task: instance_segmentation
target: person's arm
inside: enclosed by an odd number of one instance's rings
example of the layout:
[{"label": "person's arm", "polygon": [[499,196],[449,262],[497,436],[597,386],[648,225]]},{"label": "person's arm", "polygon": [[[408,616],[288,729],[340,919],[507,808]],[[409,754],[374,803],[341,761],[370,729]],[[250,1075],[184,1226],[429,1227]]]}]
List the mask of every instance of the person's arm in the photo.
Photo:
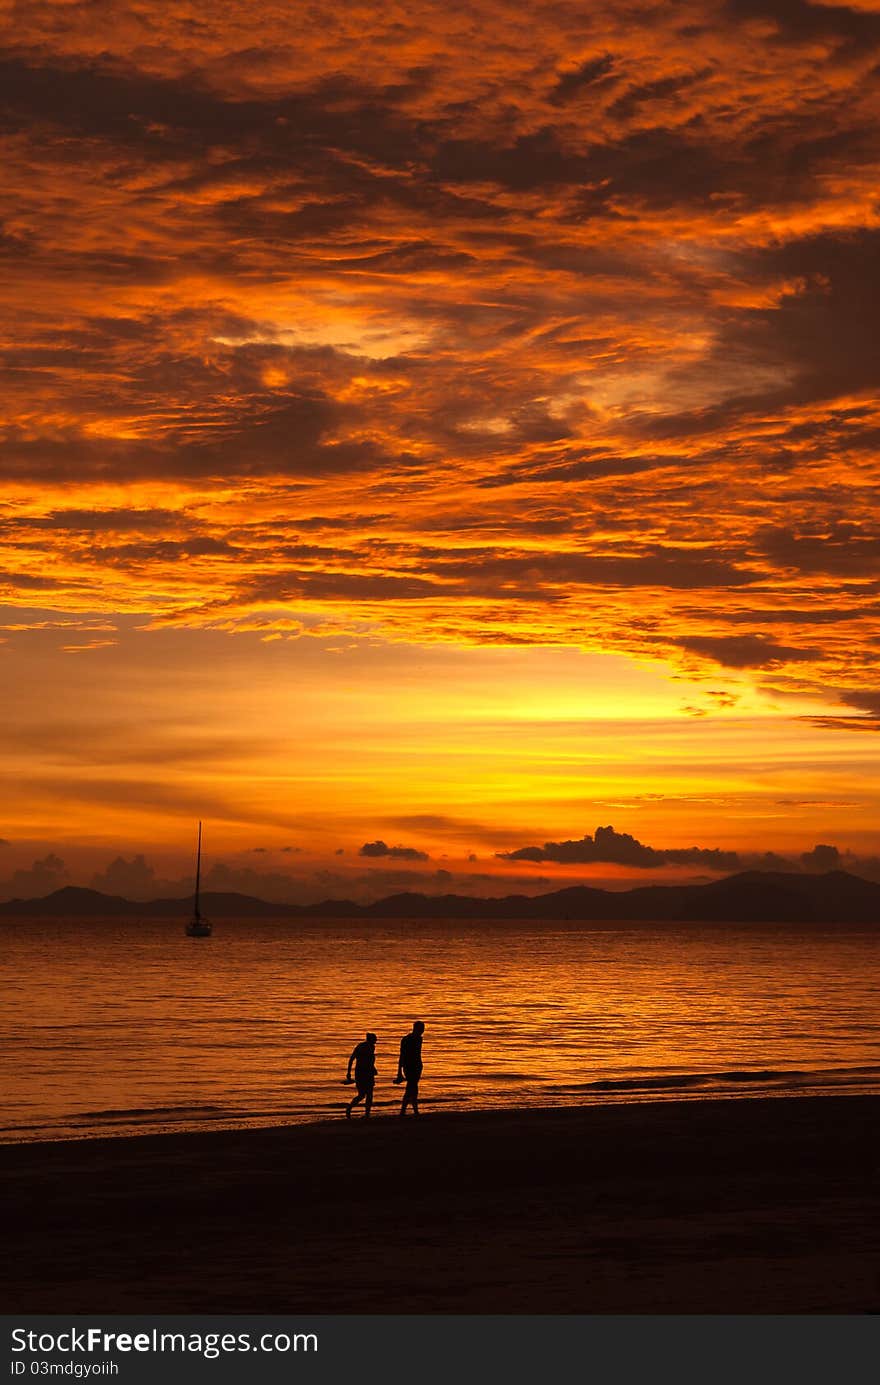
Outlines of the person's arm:
[{"label": "person's arm", "polygon": [[349,1083],[352,1081],[351,1074],[351,1067],[357,1056],[356,1047],[352,1052],[348,1060],[347,1074],[344,1082]]}]

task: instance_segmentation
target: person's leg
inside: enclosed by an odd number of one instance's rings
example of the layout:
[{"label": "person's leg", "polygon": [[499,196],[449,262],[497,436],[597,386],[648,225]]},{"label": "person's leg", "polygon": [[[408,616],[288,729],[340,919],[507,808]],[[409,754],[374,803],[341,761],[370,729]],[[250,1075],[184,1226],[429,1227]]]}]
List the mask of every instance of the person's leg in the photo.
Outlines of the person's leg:
[{"label": "person's leg", "polygon": [[365,1114],[364,1119],[369,1118],[373,1099],[373,1089],[372,1085],[368,1088],[367,1088],[364,1095],[365,1099]]},{"label": "person's leg", "polygon": [[418,1093],[418,1082],[417,1080],[411,1084],[410,1099],[413,1109],[413,1114],[417,1117],[419,1116]]},{"label": "person's leg", "polygon": [[359,1090],[358,1093],[347,1106],[346,1111],[347,1118],[350,1118],[354,1107],[362,1100],[362,1094]]}]

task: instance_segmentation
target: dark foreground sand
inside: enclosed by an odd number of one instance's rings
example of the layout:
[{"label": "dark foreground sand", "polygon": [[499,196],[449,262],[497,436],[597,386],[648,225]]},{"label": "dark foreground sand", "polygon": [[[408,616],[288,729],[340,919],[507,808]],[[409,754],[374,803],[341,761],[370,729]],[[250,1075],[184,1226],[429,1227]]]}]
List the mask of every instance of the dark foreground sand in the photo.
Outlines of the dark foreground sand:
[{"label": "dark foreground sand", "polygon": [[418,1125],[377,1114],[369,1124],[339,1121],[308,1127],[5,1147],[0,1152],[5,1191],[0,1306],[4,1312],[184,1311],[393,1312],[866,1312],[880,1308],[880,1181],[877,1176],[880,1098],[850,1096],[664,1103],[517,1113],[425,1114]]}]

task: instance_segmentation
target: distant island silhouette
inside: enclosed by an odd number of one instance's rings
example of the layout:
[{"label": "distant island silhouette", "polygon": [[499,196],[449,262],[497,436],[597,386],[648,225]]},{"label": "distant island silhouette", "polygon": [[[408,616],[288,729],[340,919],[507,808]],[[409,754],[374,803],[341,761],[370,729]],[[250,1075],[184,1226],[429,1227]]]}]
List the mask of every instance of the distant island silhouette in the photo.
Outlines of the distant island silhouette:
[{"label": "distant island silhouette", "polygon": [[[398,893],[368,904],[332,899],[309,905],[278,903],[236,893],[205,892],[201,898],[207,912],[217,919],[314,919],[329,918],[491,922],[676,923],[724,922],[739,923],[830,923],[878,926],[880,922],[880,885],[843,871],[812,874],[747,871],[704,884],[639,886],[622,892],[578,885],[535,896],[513,895],[488,899],[451,894]],[[124,916],[178,920],[191,904],[191,898],[132,901],[86,888],[67,886],[39,899],[14,899],[0,905],[0,916],[91,918]]]}]

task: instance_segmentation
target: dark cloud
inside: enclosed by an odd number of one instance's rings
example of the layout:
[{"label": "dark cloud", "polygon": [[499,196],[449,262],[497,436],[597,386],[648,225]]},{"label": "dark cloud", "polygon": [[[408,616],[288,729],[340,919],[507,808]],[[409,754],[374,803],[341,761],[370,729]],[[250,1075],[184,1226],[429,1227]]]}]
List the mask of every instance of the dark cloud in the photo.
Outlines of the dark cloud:
[{"label": "dark cloud", "polygon": [[44,896],[64,886],[70,878],[64,861],[53,852],[49,852],[46,856],[35,861],[29,869],[17,869],[8,880],[0,883],[0,894],[5,897],[19,897],[28,898]]},{"label": "dark cloud", "polygon": [[206,536],[177,540],[159,540],[121,545],[104,545],[101,549],[102,560],[120,564],[156,561],[175,561],[201,557],[234,556],[240,551],[234,545],[216,538]]},{"label": "dark cloud", "polygon": [[[581,839],[521,848],[512,852],[496,853],[501,859],[571,865],[611,864],[642,870],[661,869],[670,865],[699,867],[713,873],[734,873],[743,871],[792,872],[804,871],[820,873],[836,870],[844,870],[869,878],[880,878],[880,858],[842,850],[834,845],[820,844],[796,856],[786,856],[774,851],[735,852],[712,848],[659,849],[647,846],[628,834],[617,832],[611,827],[597,829],[593,837],[587,835]],[[814,806],[842,807],[846,804],[832,804]]]},{"label": "dark cloud", "polygon": [[616,832],[612,826],[597,828],[593,836],[587,835],[580,839],[561,842],[548,842],[541,846],[525,847],[509,852],[495,853],[503,860],[548,861],[560,864],[590,864],[597,863],[614,864],[641,869],[658,868],[669,864],[682,865],[699,865],[717,871],[733,871],[741,867],[741,857],[736,853],[711,848],[657,849],[643,844],[629,834]]},{"label": "dark cloud", "polygon": [[429,860],[428,854],[411,847],[399,845],[389,847],[383,840],[376,841],[364,844],[359,851],[359,856],[374,858],[388,858],[417,861]]},{"label": "dark cloud", "polygon": [[263,871],[248,867],[236,867],[221,861],[213,864],[203,876],[203,888],[209,892],[232,892],[279,902],[295,901],[303,896],[301,883],[294,878],[281,872]]},{"label": "dark cloud", "polygon": [[481,479],[479,483],[483,488],[494,489],[530,482],[553,484],[595,480],[617,476],[635,476],[647,473],[678,468],[689,463],[686,455],[664,454],[629,456],[623,453],[612,455],[599,449],[581,448],[576,457],[563,460],[543,460],[537,464],[530,462],[506,469]]},{"label": "dark cloud", "polygon": [[6,570],[0,569],[0,592],[5,588],[12,591],[20,589],[26,591],[47,591],[57,588],[58,584],[57,580],[50,577],[41,576],[24,571]]},{"label": "dark cloud", "polygon": [[604,54],[580,64],[576,69],[561,74],[550,94],[550,101],[561,105],[580,96],[585,90],[600,82],[614,70],[614,57],[609,54]]},{"label": "dark cloud", "polygon": [[875,733],[880,731],[880,716],[854,715],[832,715],[828,716],[815,716],[804,719],[812,725],[825,730],[867,732]]},{"label": "dark cloud", "polygon": [[678,647],[711,659],[724,667],[735,668],[773,668],[786,663],[814,660],[821,657],[821,651],[814,648],[798,648],[777,643],[761,635],[744,635],[712,636],[689,636],[675,641]]},{"label": "dark cloud", "polygon": [[386,98],[339,74],[315,83],[310,90],[272,98],[244,100],[225,95],[191,73],[182,78],[151,75],[121,62],[54,62],[34,56],[30,59],[7,55],[0,59],[0,89],[4,94],[2,127],[11,132],[25,125],[62,127],[67,135],[117,142],[154,159],[177,161],[182,153],[204,157],[215,147],[244,149],[263,172],[274,166],[290,174],[296,167],[320,175],[326,167],[321,155],[334,161],[335,150],[350,149],[388,162],[404,161],[418,153],[417,131],[393,109],[399,90],[391,89]]},{"label": "dark cloud", "polygon": [[632,85],[628,90],[615,100],[609,108],[609,114],[627,119],[644,107],[674,96],[701,82],[712,73],[712,68],[705,68],[695,73],[685,73],[667,76],[648,83]]},{"label": "dark cloud", "polygon": [[95,874],[90,883],[92,888],[108,894],[135,899],[149,899],[157,897],[162,891],[159,880],[157,881],[153,867],[149,865],[141,853],[128,860],[120,856],[111,862],[102,873]]},{"label": "dark cloud", "polygon": [[377,573],[336,572],[302,570],[272,574],[243,583],[240,589],[241,596],[250,601],[287,603],[305,598],[333,601],[349,598],[368,601],[415,600],[442,595],[440,584],[425,577]]},{"label": "dark cloud", "polygon": [[880,716],[880,691],[872,689],[860,689],[856,690],[840,689],[839,692],[849,705],[859,709],[868,717],[875,717]]},{"label": "dark cloud", "polygon": [[805,869],[821,872],[841,869],[841,854],[836,846],[824,844],[818,844],[812,850],[801,855],[800,860]]},{"label": "dark cloud", "polygon": [[847,54],[880,46],[880,16],[854,6],[814,3],[810,0],[724,0],[723,11],[730,19],[747,23],[757,20],[768,22],[775,27],[768,40],[788,44],[807,44],[819,39],[836,39]]},{"label": "dark cloud", "polygon": [[876,532],[871,522],[838,519],[819,526],[810,526],[805,532],[782,526],[765,532],[760,539],[764,552],[782,567],[809,573],[826,573],[844,577],[880,577],[880,532]]},{"label": "dark cloud", "polygon": [[[787,403],[831,399],[839,395],[875,388],[880,380],[880,365],[875,347],[873,324],[876,306],[880,298],[880,230],[856,229],[800,238],[743,257],[742,270],[753,283],[786,281],[798,287],[772,307],[743,309],[728,315],[722,326],[717,347],[718,360],[744,352],[755,360],[785,362],[789,382],[754,394],[751,407],[777,410]],[[747,397],[733,398],[726,407],[740,410],[750,406]],[[829,167],[840,156],[828,151]]]},{"label": "dark cloud", "polygon": [[130,482],[143,479],[176,480],[230,476],[317,476],[373,469],[392,463],[406,465],[406,453],[390,458],[372,438],[335,442],[329,435],[342,425],[346,411],[325,395],[315,394],[289,398],[269,411],[261,409],[248,419],[246,404],[241,418],[230,417],[222,444],[171,436],[167,440],[141,441],[87,437],[75,429],[66,429],[64,437],[27,438],[10,429],[5,464],[9,477],[62,481],[88,476],[93,481],[116,479]]},{"label": "dark cloud", "polygon": [[588,152],[566,148],[554,128],[549,126],[518,137],[511,144],[486,143],[475,140],[451,140],[438,146],[431,162],[434,176],[459,182],[494,183],[516,192],[533,193],[539,189],[571,191],[573,198],[569,217],[574,221],[609,213],[616,197],[637,197],[644,204],[666,207],[678,204],[702,204],[707,196],[733,192],[757,194],[754,173],[736,151],[700,139],[693,134],[665,129],[639,131],[590,147]]},{"label": "dark cloud", "polygon": [[12,521],[7,521],[8,527],[20,530],[63,530],[88,533],[104,532],[117,533],[132,531],[139,533],[165,530],[180,523],[181,512],[163,509],[140,510],[120,508],[107,510],[57,510],[45,516],[21,516]]},{"label": "dark cloud", "polygon": [[[439,575],[467,582],[470,591],[492,586],[499,595],[523,590],[529,592],[572,585],[690,588],[695,587],[740,587],[758,580],[761,574],[746,564],[739,565],[740,554],[724,555],[721,544],[702,552],[658,544],[631,551],[598,553],[570,551],[547,553],[532,551],[499,556],[494,550],[462,550],[454,556],[437,552],[435,570]],[[422,560],[432,558],[430,550],[422,549]]]}]

